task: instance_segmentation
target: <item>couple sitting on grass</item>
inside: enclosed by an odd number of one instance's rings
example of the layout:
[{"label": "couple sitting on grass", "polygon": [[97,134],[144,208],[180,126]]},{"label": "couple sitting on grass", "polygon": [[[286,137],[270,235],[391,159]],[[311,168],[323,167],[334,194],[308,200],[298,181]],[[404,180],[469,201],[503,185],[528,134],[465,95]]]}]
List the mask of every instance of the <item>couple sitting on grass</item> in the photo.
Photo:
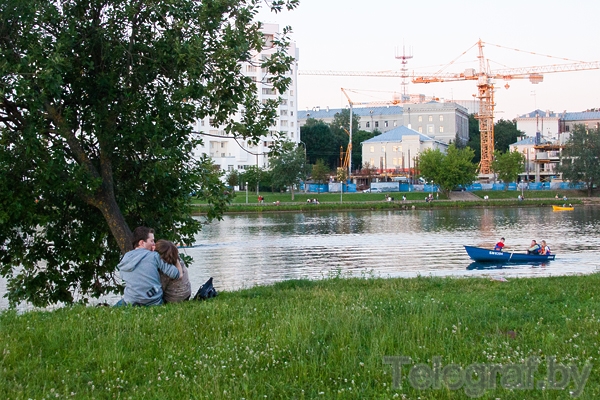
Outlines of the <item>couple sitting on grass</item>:
[{"label": "couple sitting on grass", "polygon": [[191,287],[187,269],[179,255],[177,248],[171,241],[159,240],[155,243],[153,230],[146,227],[137,227],[133,233],[133,250],[125,254],[117,268],[121,271],[121,276],[126,285],[123,297],[115,306],[131,305],[138,306],[147,306],[188,300],[191,295]]}]

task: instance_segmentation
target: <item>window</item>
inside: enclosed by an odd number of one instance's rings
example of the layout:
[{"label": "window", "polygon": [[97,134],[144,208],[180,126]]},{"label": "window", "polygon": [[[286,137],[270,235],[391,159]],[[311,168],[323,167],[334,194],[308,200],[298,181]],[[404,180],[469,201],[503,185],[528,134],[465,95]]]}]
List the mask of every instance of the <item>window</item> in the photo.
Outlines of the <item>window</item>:
[{"label": "window", "polygon": [[228,165],[227,170],[229,171],[233,171],[234,167],[233,165]]},{"label": "window", "polygon": [[276,90],[272,88],[262,88],[262,94],[265,95],[274,95],[276,94]]},{"label": "window", "polygon": [[396,127],[397,125],[397,121],[393,121],[393,126]]},{"label": "window", "polygon": [[293,116],[294,116],[294,111],[290,111],[290,115]]},{"label": "window", "polygon": [[203,120],[199,121],[201,122],[201,126],[205,126],[205,121]]},{"label": "window", "polygon": [[386,152],[386,147],[384,146],[381,147],[381,152]]},{"label": "window", "polygon": [[397,158],[393,158],[392,161],[392,162],[394,166],[398,165],[397,160]]},{"label": "window", "polygon": [[366,128],[370,128],[370,122],[366,122]]},{"label": "window", "polygon": [[444,132],[444,128],[445,127],[441,126],[439,128],[439,133],[443,133]]},{"label": "window", "polygon": [[421,126],[418,127],[418,132],[421,133],[422,133],[423,130]]},{"label": "window", "polygon": [[429,125],[428,128],[428,133],[433,133],[434,131],[434,127],[433,125]]},{"label": "window", "polygon": [[439,117],[439,121],[442,122],[444,121],[444,119],[443,115],[440,115]]},{"label": "window", "polygon": [[375,121],[374,125],[375,123],[375,128],[378,128],[379,126],[379,121]]},{"label": "window", "polygon": [[290,101],[290,106],[293,107],[294,107],[294,101]]},{"label": "window", "polygon": [[418,122],[422,122],[422,116],[418,116]]},{"label": "window", "polygon": [[384,121],[384,127],[386,127],[387,129],[388,125],[388,121]]},{"label": "window", "polygon": [[[374,151],[374,146],[370,146],[370,152],[373,153]],[[371,162],[372,164],[372,159]]]},{"label": "window", "polygon": [[282,99],[281,101],[281,105],[287,105],[287,99]]},{"label": "window", "polygon": [[220,145],[221,148],[224,148],[225,147],[225,143],[223,142],[221,142]]},{"label": "window", "polygon": [[287,127],[288,125],[288,121],[286,120],[281,120],[280,122],[280,126],[283,127]]},{"label": "window", "polygon": [[288,114],[288,110],[286,110],[282,109],[281,111],[280,109],[280,116],[287,116]]},{"label": "window", "polygon": [[292,120],[290,123],[291,128],[292,127],[294,126],[294,122]]},{"label": "window", "polygon": [[433,116],[429,115],[431,116],[428,116],[428,121],[431,122],[433,121]]}]

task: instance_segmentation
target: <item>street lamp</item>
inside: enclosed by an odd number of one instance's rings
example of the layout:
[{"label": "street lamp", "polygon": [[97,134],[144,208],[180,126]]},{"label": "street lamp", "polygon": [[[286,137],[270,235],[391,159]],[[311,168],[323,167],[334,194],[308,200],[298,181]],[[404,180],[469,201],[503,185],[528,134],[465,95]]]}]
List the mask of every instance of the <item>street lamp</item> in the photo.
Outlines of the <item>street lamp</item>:
[{"label": "street lamp", "polygon": [[245,182],[246,190],[246,204],[248,204],[248,182]]}]

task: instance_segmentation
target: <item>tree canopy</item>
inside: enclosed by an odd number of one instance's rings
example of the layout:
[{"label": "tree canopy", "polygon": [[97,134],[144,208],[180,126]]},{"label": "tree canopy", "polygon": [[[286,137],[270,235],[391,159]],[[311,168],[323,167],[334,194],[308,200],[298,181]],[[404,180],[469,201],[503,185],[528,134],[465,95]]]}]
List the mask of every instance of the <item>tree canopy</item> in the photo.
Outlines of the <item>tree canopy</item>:
[{"label": "tree canopy", "polygon": [[508,183],[515,181],[518,177],[519,173],[523,171],[525,163],[525,157],[520,152],[516,151],[503,153],[498,150],[494,152],[494,159],[492,162],[492,170],[497,174],[498,178],[505,183],[505,191],[508,187]]},{"label": "tree canopy", "polygon": [[516,121],[512,120],[499,119],[494,125],[494,139],[495,149],[503,153],[508,151],[510,145],[518,141],[519,137],[525,135],[525,133],[517,129]]},{"label": "tree canopy", "polygon": [[593,129],[589,129],[583,125],[576,125],[573,130],[561,154],[561,163],[557,170],[562,173],[563,179],[570,181],[572,185],[580,182],[584,182],[588,189],[588,196],[592,195],[594,185],[600,182],[600,128]]},{"label": "tree canopy", "polygon": [[[273,40],[271,57],[261,60],[253,58],[265,45],[260,23],[254,20],[260,7],[266,5],[276,12],[296,7],[298,0],[277,0],[262,2],[252,0],[141,2],[129,0],[83,1],[6,0],[0,4],[0,233],[0,272],[7,278],[10,303],[26,300],[36,305],[73,301],[75,291],[85,298],[120,289],[112,276],[121,253],[131,250],[131,228],[141,224],[155,228],[157,237],[189,243],[202,225],[190,216],[190,192],[206,198],[211,206],[207,218],[219,218],[231,197],[209,159],[192,159],[192,150],[202,139],[192,131],[192,122],[210,116],[212,125],[224,125],[227,133],[254,142],[275,123],[278,100],[261,103],[256,95],[256,82],[242,73],[241,62],[249,62],[268,72],[269,83],[281,94],[290,84],[289,68],[294,59],[287,54],[289,27]],[[241,121],[235,120],[242,108]]]},{"label": "tree canopy", "polygon": [[307,164],[305,158],[304,148],[298,146],[294,143],[290,142],[284,142],[280,153],[272,157],[269,162],[271,168],[270,172],[273,186],[282,187],[282,188],[289,187],[292,195],[292,202],[294,199],[294,186],[299,183],[301,179],[305,179],[308,174]]},{"label": "tree canopy", "polygon": [[439,185],[441,190],[448,193],[460,185],[470,185],[477,177],[477,166],[472,162],[474,151],[469,148],[459,149],[452,143],[448,148],[446,155],[438,149],[428,149],[421,153],[419,157],[419,164],[420,174],[428,181],[432,180]]},{"label": "tree canopy", "polygon": [[[308,163],[315,164],[318,159],[322,159],[329,168],[333,170],[340,166],[340,147],[345,153],[349,142],[349,122],[350,114],[349,109],[343,109],[340,113],[336,113],[333,121],[329,124],[313,118],[308,118],[305,124],[301,128],[301,140],[306,144]],[[373,137],[377,134],[359,129],[360,116],[353,114],[352,161],[353,170],[360,169],[362,162],[362,153],[361,142]]]}]

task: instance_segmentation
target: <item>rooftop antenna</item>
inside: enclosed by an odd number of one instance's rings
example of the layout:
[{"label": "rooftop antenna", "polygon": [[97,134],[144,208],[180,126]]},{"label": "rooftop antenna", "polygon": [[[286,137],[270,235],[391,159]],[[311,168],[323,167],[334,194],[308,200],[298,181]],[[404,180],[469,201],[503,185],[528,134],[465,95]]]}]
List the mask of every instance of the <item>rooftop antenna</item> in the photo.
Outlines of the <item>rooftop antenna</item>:
[{"label": "rooftop antenna", "polygon": [[395,58],[401,60],[402,67],[401,68],[401,73],[402,83],[401,81],[402,89],[402,97],[401,102],[409,102],[409,97],[407,94],[407,90],[408,80],[409,76],[407,66],[408,60],[413,59],[412,51],[412,47],[410,50],[410,54],[406,54],[406,50],[404,44],[402,47],[402,55],[400,55],[397,47],[396,50]]}]

